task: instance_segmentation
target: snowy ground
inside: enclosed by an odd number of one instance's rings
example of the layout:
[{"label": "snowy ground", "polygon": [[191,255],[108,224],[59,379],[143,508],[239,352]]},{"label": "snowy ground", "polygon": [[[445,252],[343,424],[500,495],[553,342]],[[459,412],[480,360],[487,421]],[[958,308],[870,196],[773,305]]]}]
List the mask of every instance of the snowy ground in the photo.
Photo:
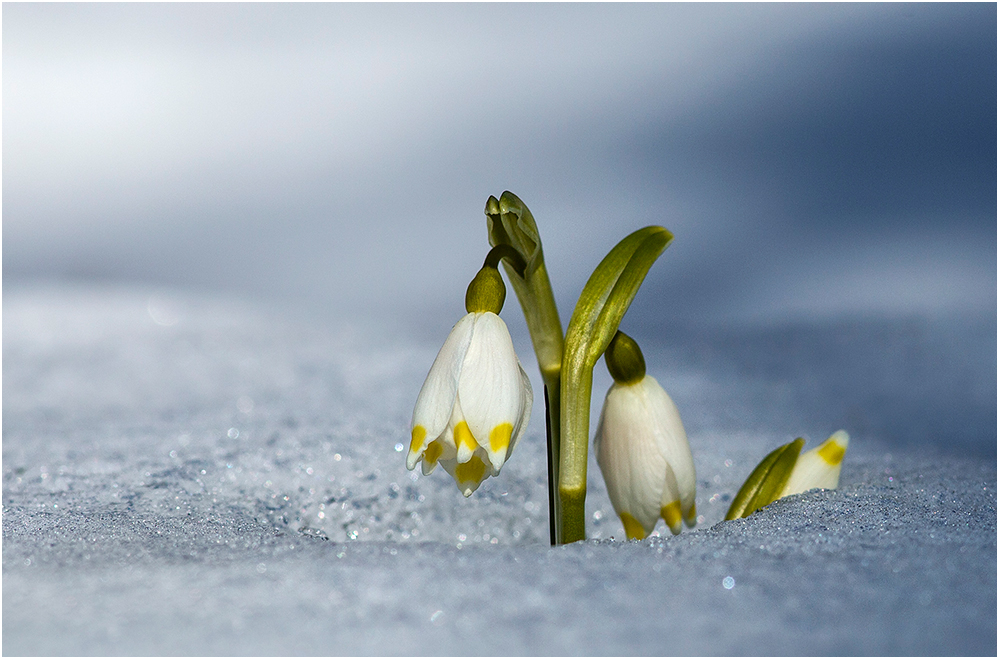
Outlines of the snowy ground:
[{"label": "snowy ground", "polygon": [[[412,338],[359,323],[314,323],[225,301],[132,289],[46,287],[3,291],[3,652],[8,655],[332,654],[563,655],[783,654],[996,655],[996,318],[871,320],[737,330],[665,328],[642,343],[650,370],[675,398],[687,425],[698,472],[700,525],[693,531],[626,544],[593,462],[588,507],[590,541],[559,548],[548,547],[541,415],[538,409],[526,436],[503,472],[466,501],[444,473],[423,477],[405,471],[403,451],[413,400],[443,337]],[[721,522],[731,497],[754,465],[770,448],[804,434],[810,447],[841,426],[852,434],[839,491],[795,495],[741,521]],[[597,371],[595,409],[609,381],[600,364]],[[540,393],[532,356],[520,345],[523,361]]]}]

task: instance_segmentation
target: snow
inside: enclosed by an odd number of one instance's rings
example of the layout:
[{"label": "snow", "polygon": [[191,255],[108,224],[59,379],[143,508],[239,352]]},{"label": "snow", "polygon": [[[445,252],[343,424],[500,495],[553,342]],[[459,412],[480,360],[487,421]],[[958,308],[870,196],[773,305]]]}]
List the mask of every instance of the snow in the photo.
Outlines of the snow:
[{"label": "snow", "polygon": [[[646,542],[626,542],[591,458],[587,542],[549,548],[541,405],[509,463],[467,500],[443,472],[425,477],[405,470],[405,446],[414,398],[443,338],[427,336],[394,322],[296,316],[274,308],[176,292],[55,285],[4,290],[3,378],[3,650],[7,655],[364,654],[509,655],[754,654],[996,655],[996,318],[992,317],[851,319],[741,328],[688,328],[653,324],[635,331],[650,370],[676,401],[687,427],[698,472],[699,527],[673,538],[662,524]],[[841,426],[852,434],[838,489],[794,495],[740,521],[722,522],[729,501],[756,462],[777,445],[803,434],[810,448]],[[541,398],[530,348],[515,328],[515,344]],[[594,418],[609,379],[601,363],[595,373]]]}]

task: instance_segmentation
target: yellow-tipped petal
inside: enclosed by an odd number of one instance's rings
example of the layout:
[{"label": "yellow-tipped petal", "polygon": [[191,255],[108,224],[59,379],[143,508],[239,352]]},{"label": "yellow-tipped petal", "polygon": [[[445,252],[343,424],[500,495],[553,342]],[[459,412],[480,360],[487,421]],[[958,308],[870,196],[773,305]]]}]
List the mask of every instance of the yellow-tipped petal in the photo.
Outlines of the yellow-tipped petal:
[{"label": "yellow-tipped petal", "polygon": [[470,460],[478,445],[468,425],[465,421],[460,421],[454,428],[454,436],[457,452],[457,459],[460,464],[464,464]]},{"label": "yellow-tipped petal", "polygon": [[834,434],[822,445],[800,455],[790,476],[787,483],[781,493],[782,497],[803,492],[815,488],[835,489],[839,484],[841,464],[849,442],[849,436],[845,431],[841,430]]},{"label": "yellow-tipped petal", "polygon": [[825,443],[816,449],[817,454],[826,462],[832,466],[837,466],[842,462],[849,440],[849,438],[845,431],[840,430],[829,438]]},{"label": "yellow-tipped petal", "polygon": [[443,452],[443,446],[440,440],[435,440],[429,444],[424,452],[423,457],[422,471],[424,475],[428,475],[432,473]]},{"label": "yellow-tipped petal", "polygon": [[498,425],[491,430],[489,436],[489,443],[488,456],[495,472],[499,471],[506,459],[513,430],[513,425],[505,422]]},{"label": "yellow-tipped petal", "polygon": [[478,487],[486,477],[486,465],[478,455],[473,455],[468,462],[456,464],[454,468],[454,477],[459,488],[465,497],[469,497]]},{"label": "yellow-tipped petal", "polygon": [[676,495],[667,496],[665,488],[660,504],[666,504],[676,499],[680,499],[682,512],[694,506],[696,491],[696,477],[693,457],[678,409],[667,393],[653,376],[647,375],[640,383],[646,395],[656,433],[658,449],[669,468],[666,478],[672,489],[676,488]]},{"label": "yellow-tipped petal", "polygon": [[424,450],[424,442],[427,436],[426,429],[421,425],[415,425],[411,432],[411,441],[406,463],[409,470],[413,470],[421,454]]},{"label": "yellow-tipped petal", "polygon": [[693,528],[697,522],[697,517],[696,506],[692,504],[691,508],[687,512],[684,517],[684,522],[689,528]]},{"label": "yellow-tipped petal", "polygon": [[494,452],[506,452],[511,436],[513,429],[512,423],[502,423],[494,428],[490,433],[490,450]]},{"label": "yellow-tipped petal", "polygon": [[417,397],[411,422],[411,427],[422,426],[430,438],[437,438],[448,425],[457,396],[459,381],[465,358],[472,340],[476,314],[467,314],[456,323],[434,361]]},{"label": "yellow-tipped petal", "polygon": [[629,540],[642,540],[648,535],[646,531],[640,523],[632,516],[626,512],[622,512],[620,516],[626,535]]},{"label": "yellow-tipped petal", "polygon": [[679,501],[674,501],[661,508],[661,515],[674,535],[680,534],[682,530],[682,521],[681,506]]},{"label": "yellow-tipped petal", "polygon": [[506,450],[501,457],[490,450],[491,436],[494,429],[502,424],[511,424],[512,433],[515,426],[520,427],[530,413],[530,404],[524,394],[525,382],[509,333],[503,320],[495,314],[485,312],[477,316],[473,337],[466,355],[458,390],[458,398],[472,434],[483,449],[492,454],[491,459],[494,469],[499,469],[506,457]]}]

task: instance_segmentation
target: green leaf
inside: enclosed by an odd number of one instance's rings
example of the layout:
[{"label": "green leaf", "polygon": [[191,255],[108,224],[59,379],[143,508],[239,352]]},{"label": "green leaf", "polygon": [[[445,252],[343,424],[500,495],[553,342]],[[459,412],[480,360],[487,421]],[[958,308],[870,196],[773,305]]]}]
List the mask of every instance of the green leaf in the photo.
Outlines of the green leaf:
[{"label": "green leaf", "polygon": [[570,321],[566,336],[565,361],[593,366],[606,349],[618,329],[620,322],[636,294],[649,269],[673,238],[672,234],[662,227],[651,226],[636,231],[620,241],[601,262],[590,277],[580,296]]},{"label": "green leaf", "polygon": [[796,440],[780,447],[769,453],[756,467],[741,487],[725,517],[726,520],[732,520],[748,516],[755,511],[779,499],[781,493],[789,478],[804,444],[804,438],[797,438]]}]

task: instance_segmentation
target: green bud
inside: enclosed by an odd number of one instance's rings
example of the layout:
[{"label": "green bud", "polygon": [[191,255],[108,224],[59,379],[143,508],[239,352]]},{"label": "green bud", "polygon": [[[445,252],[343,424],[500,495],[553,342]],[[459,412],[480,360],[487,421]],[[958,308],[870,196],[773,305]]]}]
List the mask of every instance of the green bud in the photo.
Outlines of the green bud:
[{"label": "green bud", "polygon": [[491,312],[499,315],[505,301],[506,289],[500,274],[495,266],[484,265],[469,284],[466,295],[466,308],[468,313],[485,312]]},{"label": "green bud", "polygon": [[620,384],[634,384],[643,379],[646,373],[644,358],[638,344],[630,337],[619,330],[613,337],[605,352],[605,360],[609,371],[616,382]]},{"label": "green bud", "polygon": [[493,246],[510,245],[519,253],[524,262],[525,266],[518,267],[508,261],[508,265],[518,270],[518,275],[523,279],[529,276],[544,263],[538,229],[531,213],[521,200],[511,192],[505,191],[499,199],[490,195],[485,208],[487,218],[489,242]]}]

